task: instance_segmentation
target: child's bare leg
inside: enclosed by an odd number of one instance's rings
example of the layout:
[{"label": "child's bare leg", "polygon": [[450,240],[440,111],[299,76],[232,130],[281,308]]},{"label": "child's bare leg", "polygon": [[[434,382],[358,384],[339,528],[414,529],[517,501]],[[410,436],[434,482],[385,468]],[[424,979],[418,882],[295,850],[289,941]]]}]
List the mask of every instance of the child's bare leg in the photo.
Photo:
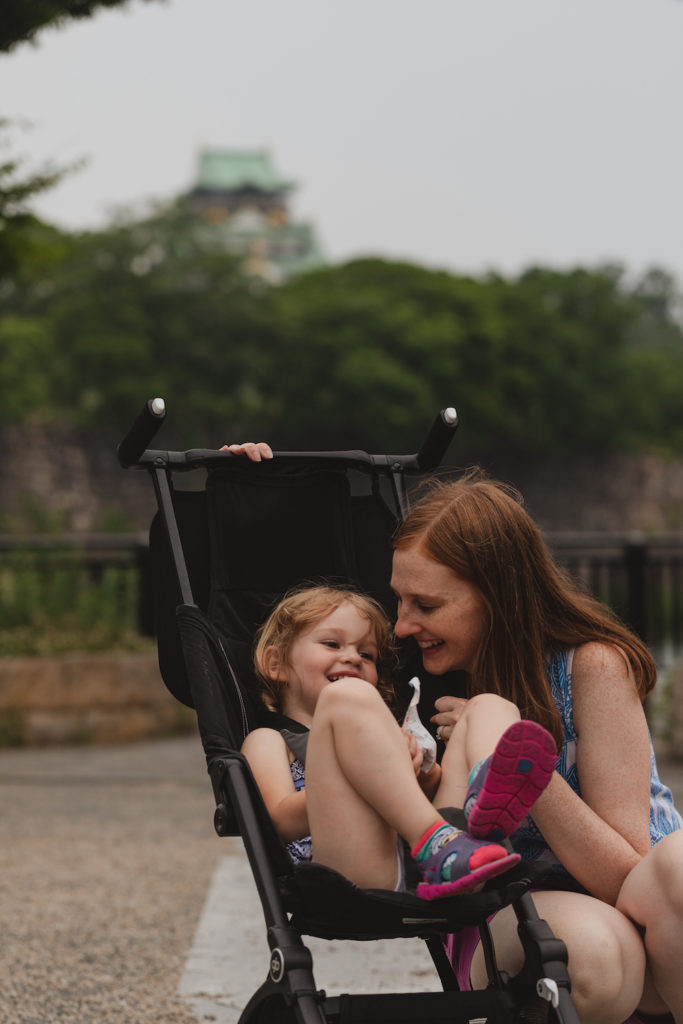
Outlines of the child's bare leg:
[{"label": "child's bare leg", "polygon": [[315,860],[334,868],[362,887],[394,888],[397,880],[396,839],[399,832],[411,845],[440,818],[417,783],[405,739],[397,723],[375,689],[362,680],[346,679],[326,687],[318,701],[311,729],[306,758],[306,781],[307,807]]},{"label": "child's bare leg", "polygon": [[335,869],[362,887],[394,888],[397,880],[396,835],[401,835],[409,844],[424,878],[416,892],[428,899],[470,890],[512,866],[520,859],[496,844],[474,841],[443,821],[418,784],[405,736],[375,689],[357,679],[343,679],[325,688],[319,698],[313,720],[306,758],[307,807],[315,860]]},{"label": "child's bare leg", "polygon": [[473,767],[491,754],[500,738],[508,727],[520,719],[520,712],[512,702],[493,694],[479,694],[468,701],[451,734],[441,763],[442,773],[440,784],[434,800],[435,807],[463,807],[468,786],[468,777]]},{"label": "child's bare leg", "polygon": [[655,1014],[670,1011],[678,1024],[683,1024],[683,976],[681,972],[681,949],[683,943],[683,832],[679,830],[665,837],[636,865],[627,877],[617,900],[617,907],[644,929],[644,941],[651,975],[656,991],[652,991],[650,986],[646,987],[645,997],[640,1005],[643,1011]]}]

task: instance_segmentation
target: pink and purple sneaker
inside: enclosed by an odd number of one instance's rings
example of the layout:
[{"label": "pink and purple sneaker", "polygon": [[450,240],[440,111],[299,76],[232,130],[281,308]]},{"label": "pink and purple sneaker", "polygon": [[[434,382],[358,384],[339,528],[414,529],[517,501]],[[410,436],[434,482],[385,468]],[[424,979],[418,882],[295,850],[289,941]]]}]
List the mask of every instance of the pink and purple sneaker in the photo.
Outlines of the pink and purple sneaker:
[{"label": "pink and purple sneaker", "polygon": [[430,900],[477,891],[490,879],[507,871],[521,861],[519,854],[510,853],[503,847],[496,844],[475,839],[446,822],[439,822],[424,836],[419,845],[412,852],[423,879],[417,886],[416,893],[421,899]]},{"label": "pink and purple sneaker", "polygon": [[470,835],[480,839],[501,839],[510,835],[517,829],[548,784],[556,767],[557,749],[554,739],[548,731],[538,724],[529,720],[521,720],[510,726],[503,734],[491,755],[472,769],[464,809]]}]

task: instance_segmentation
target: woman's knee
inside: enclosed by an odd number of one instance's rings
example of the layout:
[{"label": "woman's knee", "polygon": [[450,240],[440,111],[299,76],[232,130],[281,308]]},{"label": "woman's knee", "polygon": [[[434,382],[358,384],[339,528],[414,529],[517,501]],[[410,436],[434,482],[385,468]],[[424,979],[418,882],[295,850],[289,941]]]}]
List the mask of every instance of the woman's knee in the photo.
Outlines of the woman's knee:
[{"label": "woman's knee", "polygon": [[664,838],[652,848],[649,855],[652,859],[656,881],[660,889],[683,911],[683,875],[681,868],[683,861],[683,830],[678,830]]},{"label": "woman's knee", "polygon": [[680,868],[683,863],[683,830],[678,830],[664,838],[652,848],[627,877],[617,900],[617,907],[647,929],[652,924],[661,924],[673,918],[683,921],[683,873]]},{"label": "woman's knee", "polygon": [[[638,932],[628,919],[614,908],[589,897],[570,893],[535,893],[534,898],[540,917],[547,921],[554,935],[565,942],[568,952],[568,966],[572,995],[579,1016],[585,1024],[619,1024],[629,1017],[638,1004],[642,993],[645,973],[645,951]],[[511,966],[514,971],[520,966],[521,949],[517,940],[517,949],[513,953]]]},{"label": "woman's knee", "polygon": [[652,848],[646,859],[651,861],[652,873],[652,880],[662,898],[670,907],[672,912],[683,918],[683,829],[667,836]]},{"label": "woman's knee", "polygon": [[582,1020],[619,1024],[634,1011],[640,1000],[644,984],[646,961],[644,946],[636,929],[621,913],[610,907],[614,914],[602,916],[596,921],[586,922],[585,931],[572,941],[569,956],[569,972],[578,1012]]}]

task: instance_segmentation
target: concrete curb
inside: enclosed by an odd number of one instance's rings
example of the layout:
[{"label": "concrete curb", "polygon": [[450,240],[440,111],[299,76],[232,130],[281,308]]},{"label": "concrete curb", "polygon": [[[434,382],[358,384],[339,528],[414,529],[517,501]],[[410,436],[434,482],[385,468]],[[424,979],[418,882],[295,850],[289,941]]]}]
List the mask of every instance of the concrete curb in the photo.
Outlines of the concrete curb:
[{"label": "concrete curb", "polygon": [[[241,840],[230,839],[222,841],[222,848],[229,846],[228,854],[218,861],[179,987],[179,994],[187,1001],[198,1021],[214,1021],[220,1024],[236,1024],[248,1001],[268,975],[269,954],[260,902]],[[404,939],[363,942],[346,940],[333,942],[306,936],[304,942],[312,954],[316,985],[332,995],[342,994],[439,991],[441,986],[425,944],[421,939]]]}]

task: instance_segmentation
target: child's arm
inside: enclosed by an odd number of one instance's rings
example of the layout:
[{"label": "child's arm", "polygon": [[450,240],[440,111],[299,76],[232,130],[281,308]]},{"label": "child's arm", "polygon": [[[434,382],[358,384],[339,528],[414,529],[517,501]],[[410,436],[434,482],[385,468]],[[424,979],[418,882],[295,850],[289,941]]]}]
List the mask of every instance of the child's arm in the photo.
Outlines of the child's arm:
[{"label": "child's arm", "polygon": [[296,791],[291,775],[288,749],[280,733],[270,728],[259,728],[248,734],[242,746],[242,752],[248,761],[266,806],[283,841],[287,842],[307,836],[310,832],[307,815],[305,790]]},{"label": "child's arm", "polygon": [[438,762],[434,762],[428,773],[420,773],[417,777],[420,785],[423,791],[430,801],[433,799],[439,787],[442,771],[441,766]]}]

